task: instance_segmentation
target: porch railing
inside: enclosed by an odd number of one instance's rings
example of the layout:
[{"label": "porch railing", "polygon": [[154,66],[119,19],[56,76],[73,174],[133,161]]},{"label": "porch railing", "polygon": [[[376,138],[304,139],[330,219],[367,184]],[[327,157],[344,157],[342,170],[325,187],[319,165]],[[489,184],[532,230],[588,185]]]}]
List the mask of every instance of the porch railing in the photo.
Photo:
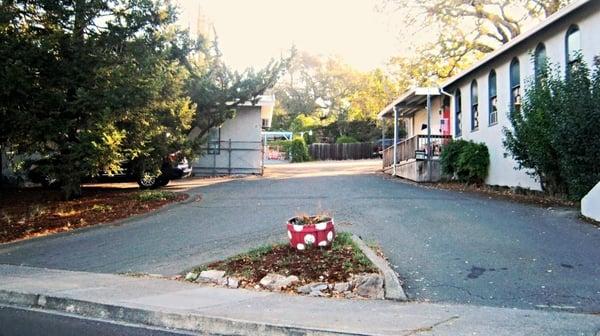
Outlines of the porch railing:
[{"label": "porch railing", "polygon": [[[417,135],[397,143],[396,149],[396,164],[408,160],[417,158],[417,152],[419,151],[425,158],[429,151],[427,147],[427,135]],[[431,135],[431,145],[432,157],[435,158],[439,157],[443,145],[450,141],[452,137],[449,135]],[[394,147],[393,145],[383,150],[383,167],[386,168],[391,166],[394,164],[393,159],[393,153]]]}]

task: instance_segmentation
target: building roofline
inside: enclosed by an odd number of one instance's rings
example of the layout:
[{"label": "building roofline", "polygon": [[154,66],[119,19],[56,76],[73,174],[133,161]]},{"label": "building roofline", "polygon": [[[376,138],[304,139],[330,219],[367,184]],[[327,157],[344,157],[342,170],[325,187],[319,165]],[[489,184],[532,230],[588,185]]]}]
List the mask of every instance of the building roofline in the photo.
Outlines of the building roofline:
[{"label": "building roofline", "polygon": [[566,16],[574,12],[583,6],[593,1],[591,0],[579,0],[570,4],[548,17],[533,28],[519,35],[518,36],[490,54],[483,59],[467,69],[452,77],[441,85],[442,88],[446,88],[454,84],[461,79],[471,74],[488,63],[512,49],[534,35],[535,35],[542,31],[553,24],[559,21]]},{"label": "building roofline", "polygon": [[[441,93],[439,87],[417,87],[409,90],[405,92],[399,97],[393,101],[378,113],[377,118],[381,119],[387,115],[394,107],[400,105],[400,103],[410,100],[419,99],[425,99],[426,95],[435,96],[439,96]],[[412,109],[418,107],[414,104],[423,104],[414,102],[408,104],[404,104],[407,105],[399,108]]]},{"label": "building roofline", "polygon": [[415,89],[410,89],[394,100],[378,113],[377,118],[380,119],[384,117],[389,111],[393,109],[394,105],[395,106],[406,99],[410,97],[415,94]]}]

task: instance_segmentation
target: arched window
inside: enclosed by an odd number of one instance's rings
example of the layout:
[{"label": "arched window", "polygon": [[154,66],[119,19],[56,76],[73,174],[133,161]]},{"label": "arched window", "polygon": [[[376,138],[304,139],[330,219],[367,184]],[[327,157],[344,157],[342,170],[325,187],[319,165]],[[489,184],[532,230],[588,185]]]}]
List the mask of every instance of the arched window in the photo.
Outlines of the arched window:
[{"label": "arched window", "polygon": [[477,81],[475,80],[474,79],[471,85],[471,130],[474,131],[478,130],[479,124],[479,120],[478,97],[478,88]]},{"label": "arched window", "polygon": [[514,58],[510,65],[510,104],[511,110],[516,110],[520,108],[521,104],[521,95],[520,72],[520,64],[518,58]]},{"label": "arched window", "polygon": [[459,138],[462,134],[462,122],[461,124],[462,116],[462,104],[461,93],[460,89],[456,89],[454,97],[455,109],[455,136]]},{"label": "arched window", "polygon": [[568,74],[571,67],[576,64],[580,62],[581,40],[581,33],[579,27],[573,24],[567,31],[565,42],[566,60],[566,69]]},{"label": "arched window", "polygon": [[498,111],[497,106],[497,78],[495,70],[491,70],[488,80],[488,84],[489,106],[489,125],[493,125],[498,122],[497,111]]},{"label": "arched window", "polygon": [[535,78],[536,80],[544,74],[546,70],[547,62],[547,57],[545,45],[543,43],[539,43],[535,50],[534,57],[534,66]]}]

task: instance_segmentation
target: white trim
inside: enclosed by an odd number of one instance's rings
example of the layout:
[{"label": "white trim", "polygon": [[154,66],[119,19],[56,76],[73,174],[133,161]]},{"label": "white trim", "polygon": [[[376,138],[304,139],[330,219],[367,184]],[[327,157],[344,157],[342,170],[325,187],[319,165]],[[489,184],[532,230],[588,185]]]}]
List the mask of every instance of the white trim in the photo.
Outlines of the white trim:
[{"label": "white trim", "polygon": [[586,4],[592,2],[592,0],[580,0],[568,5],[550,16],[533,28],[519,35],[518,36],[490,54],[482,60],[477,63],[466,70],[458,74],[442,84],[442,88],[447,88],[463,78],[469,75],[493,60],[497,57],[507,52],[514,47],[534,35],[540,32]]}]

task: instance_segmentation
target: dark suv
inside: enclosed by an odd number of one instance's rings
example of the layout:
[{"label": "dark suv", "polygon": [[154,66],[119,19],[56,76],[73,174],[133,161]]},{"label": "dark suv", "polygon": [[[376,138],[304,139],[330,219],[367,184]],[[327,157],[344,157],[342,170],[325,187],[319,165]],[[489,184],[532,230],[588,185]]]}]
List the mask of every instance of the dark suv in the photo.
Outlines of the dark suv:
[{"label": "dark suv", "polygon": [[[132,161],[127,161],[123,163],[120,173],[112,175],[106,172],[100,172],[97,176],[84,178],[84,182],[89,182],[93,181],[98,182],[111,181],[109,182],[122,181],[136,181],[142,189],[158,188],[166,185],[172,180],[189,177],[192,172],[192,168],[187,159],[177,153],[173,153],[164,158],[163,161],[160,174],[154,174],[138,172],[133,168],[135,166]],[[49,164],[54,158],[50,157],[30,162],[27,175],[31,182],[43,184],[42,186],[51,188],[60,187],[61,183],[58,179],[49,175],[42,171],[40,167]]]}]

